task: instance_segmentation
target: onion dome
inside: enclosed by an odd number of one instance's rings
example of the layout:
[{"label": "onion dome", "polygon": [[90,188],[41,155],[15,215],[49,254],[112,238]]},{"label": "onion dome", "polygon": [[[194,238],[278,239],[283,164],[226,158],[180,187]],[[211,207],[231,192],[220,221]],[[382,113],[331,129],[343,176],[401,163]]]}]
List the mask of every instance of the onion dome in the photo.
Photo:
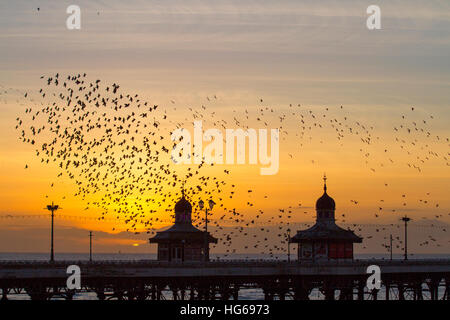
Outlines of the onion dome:
[{"label": "onion dome", "polygon": [[189,214],[192,213],[192,206],[189,201],[187,201],[184,196],[175,204],[175,213],[183,213],[188,212]]},{"label": "onion dome", "polygon": [[330,197],[327,193],[326,180],[326,176],[324,176],[324,193],[316,202],[316,210],[335,210],[335,203],[334,199]]},{"label": "onion dome", "polygon": [[192,206],[189,201],[185,198],[184,194],[184,190],[182,190],[182,197],[175,205],[175,224],[191,224],[192,222],[191,220]]}]

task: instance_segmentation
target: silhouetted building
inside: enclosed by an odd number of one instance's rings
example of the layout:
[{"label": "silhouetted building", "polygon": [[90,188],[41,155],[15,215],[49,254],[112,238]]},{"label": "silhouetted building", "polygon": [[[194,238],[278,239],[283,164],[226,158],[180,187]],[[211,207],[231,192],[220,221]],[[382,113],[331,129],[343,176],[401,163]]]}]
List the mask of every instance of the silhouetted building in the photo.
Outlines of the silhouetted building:
[{"label": "silhouetted building", "polygon": [[154,237],[149,239],[149,243],[158,243],[158,250],[157,259],[161,261],[200,261],[209,260],[208,254],[209,250],[205,250],[210,243],[217,243],[217,239],[211,236],[210,234],[200,230],[193,226],[191,218],[192,210],[192,206],[185,198],[183,193],[182,198],[175,204],[175,224],[168,229],[167,230],[158,232]]},{"label": "silhouetted building", "polygon": [[350,230],[346,230],[336,225],[335,220],[335,201],[327,194],[326,177],[324,177],[324,194],[316,201],[316,221],[315,225],[308,229],[296,232],[298,233],[290,239],[290,243],[298,243],[298,260],[315,261],[338,259],[353,259],[353,243],[361,243],[362,239]]}]

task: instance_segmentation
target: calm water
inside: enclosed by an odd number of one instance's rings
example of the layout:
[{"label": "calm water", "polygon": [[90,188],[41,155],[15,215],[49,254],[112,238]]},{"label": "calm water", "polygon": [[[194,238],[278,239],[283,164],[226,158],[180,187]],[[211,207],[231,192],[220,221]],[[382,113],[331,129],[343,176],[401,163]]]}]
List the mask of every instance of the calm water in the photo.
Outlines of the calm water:
[{"label": "calm water", "polygon": [[[140,254],[118,253],[98,253],[93,255],[93,260],[129,260],[156,259],[156,254]],[[49,259],[49,253],[0,253],[0,261],[23,260],[45,261]],[[211,259],[215,260],[218,259],[263,259],[284,260],[288,259],[286,255],[280,255],[276,257],[270,257],[269,255],[253,254],[236,254],[230,257],[218,254],[211,254]],[[260,300],[265,297],[261,289],[241,289],[239,293],[240,300]],[[82,253],[55,253],[55,260],[61,260],[80,261],[89,259],[89,255]],[[409,256],[409,259],[450,259],[450,254],[414,254]],[[385,254],[360,254],[355,256],[355,259],[390,259],[389,255]],[[74,300],[98,300],[95,293],[87,292],[89,293],[79,293],[74,296]],[[18,300],[27,300],[30,298],[25,294],[9,294],[7,299]],[[323,299],[323,295],[316,289],[310,293],[310,299]],[[383,301],[385,292],[383,287],[379,294],[379,299]],[[402,255],[398,254],[393,256],[394,259],[403,259]],[[445,288],[441,287],[439,295],[442,296]],[[292,260],[296,257],[291,255]]]}]

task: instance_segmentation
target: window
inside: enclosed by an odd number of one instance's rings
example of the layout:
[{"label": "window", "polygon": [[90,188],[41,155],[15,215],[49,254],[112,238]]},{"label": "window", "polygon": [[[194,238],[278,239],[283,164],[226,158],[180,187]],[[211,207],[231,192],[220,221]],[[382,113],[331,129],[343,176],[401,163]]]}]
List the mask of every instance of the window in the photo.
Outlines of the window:
[{"label": "window", "polygon": [[332,259],[336,259],[337,257],[337,244],[335,243],[330,243],[329,246],[329,258]]},{"label": "window", "polygon": [[172,260],[181,260],[182,258],[182,248],[178,247],[173,247],[172,250],[172,257],[171,255]]},{"label": "window", "polygon": [[338,246],[338,258],[345,258],[345,243],[339,243]]},{"label": "window", "polygon": [[167,248],[159,248],[158,253],[158,259],[161,260],[168,260],[168,252]]},{"label": "window", "polygon": [[352,259],[353,257],[353,244],[351,242],[347,242],[345,245],[345,258]]}]

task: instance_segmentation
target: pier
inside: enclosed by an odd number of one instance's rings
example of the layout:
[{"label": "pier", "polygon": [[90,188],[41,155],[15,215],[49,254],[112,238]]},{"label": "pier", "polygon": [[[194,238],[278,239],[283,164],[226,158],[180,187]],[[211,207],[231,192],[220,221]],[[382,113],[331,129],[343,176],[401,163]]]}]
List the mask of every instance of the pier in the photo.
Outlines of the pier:
[{"label": "pier", "polygon": [[[0,261],[0,287],[3,299],[7,299],[9,295],[26,293],[32,300],[72,299],[76,292],[94,292],[99,300],[111,299],[126,300],[220,300],[239,299],[239,290],[247,288],[262,289],[265,300],[308,300],[312,289],[320,290],[325,300],[376,300],[382,295],[385,300],[450,300],[450,260],[366,260],[317,262],[240,260],[199,262],[167,262],[150,260],[128,261],[60,261],[50,262],[28,261]],[[81,270],[81,290],[68,290],[66,284],[68,276],[66,272],[68,265],[78,265]],[[366,268],[371,265],[380,266],[382,286],[381,290],[367,288],[366,283],[369,275]]]}]

